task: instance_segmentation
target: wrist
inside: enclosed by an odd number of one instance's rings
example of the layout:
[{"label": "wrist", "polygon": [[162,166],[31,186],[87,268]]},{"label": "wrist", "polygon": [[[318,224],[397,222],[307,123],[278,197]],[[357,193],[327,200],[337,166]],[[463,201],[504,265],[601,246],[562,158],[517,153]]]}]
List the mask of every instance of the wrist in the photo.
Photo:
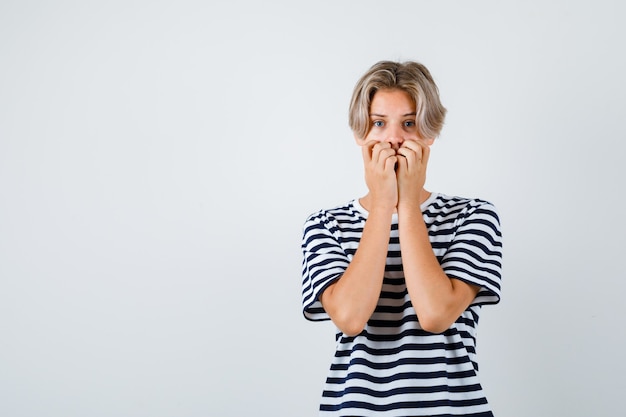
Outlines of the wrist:
[{"label": "wrist", "polygon": [[397,200],[390,198],[378,198],[370,193],[369,193],[358,201],[371,215],[373,213],[391,216],[396,210]]},{"label": "wrist", "polygon": [[421,202],[419,196],[414,196],[411,198],[407,198],[407,197],[399,199],[397,207],[398,213],[402,212],[406,212],[411,213],[409,212],[417,211],[421,213]]},{"label": "wrist", "polygon": [[415,190],[411,190],[411,192],[399,193],[398,208],[398,212],[402,211],[407,212],[411,212],[415,211],[421,213],[421,205],[429,199],[431,193],[422,188],[421,191],[417,192]]},{"label": "wrist", "polygon": [[380,203],[378,204],[371,204],[367,209],[370,217],[378,215],[391,218],[391,217],[396,211],[396,207],[391,204],[384,204]]}]

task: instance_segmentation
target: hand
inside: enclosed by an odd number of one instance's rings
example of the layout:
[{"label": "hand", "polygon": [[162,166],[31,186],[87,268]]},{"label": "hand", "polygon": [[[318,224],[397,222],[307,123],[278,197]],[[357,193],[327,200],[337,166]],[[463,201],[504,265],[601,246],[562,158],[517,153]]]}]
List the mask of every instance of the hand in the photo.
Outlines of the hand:
[{"label": "hand", "polygon": [[397,175],[399,199],[398,204],[406,204],[412,207],[419,207],[420,203],[420,196],[425,184],[426,176],[426,171],[430,150],[429,144],[422,140],[418,139],[414,140],[406,140],[398,150],[398,162]]},{"label": "hand", "polygon": [[371,196],[371,201],[374,206],[386,209],[395,209],[398,202],[398,187],[395,169],[398,158],[395,151],[389,143],[371,140],[362,145],[362,150],[365,172],[365,178],[368,189]]}]

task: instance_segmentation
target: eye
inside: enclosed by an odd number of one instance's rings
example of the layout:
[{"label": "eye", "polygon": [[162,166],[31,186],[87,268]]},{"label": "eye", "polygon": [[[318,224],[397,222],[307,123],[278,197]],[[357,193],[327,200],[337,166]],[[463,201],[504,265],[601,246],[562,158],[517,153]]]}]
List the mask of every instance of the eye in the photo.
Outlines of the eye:
[{"label": "eye", "polygon": [[381,120],[376,120],[372,122],[373,126],[378,127],[382,127],[384,124],[385,123]]},{"label": "eye", "polygon": [[404,122],[404,126],[407,127],[415,127],[415,121],[411,120],[408,120]]}]

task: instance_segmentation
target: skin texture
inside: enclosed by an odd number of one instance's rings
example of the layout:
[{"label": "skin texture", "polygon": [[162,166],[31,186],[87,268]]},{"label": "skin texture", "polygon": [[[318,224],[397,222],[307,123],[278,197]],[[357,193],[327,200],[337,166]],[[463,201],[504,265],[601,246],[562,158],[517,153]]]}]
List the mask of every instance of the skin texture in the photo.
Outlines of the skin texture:
[{"label": "skin texture", "polygon": [[361,241],[352,261],[342,276],[321,294],[321,303],[337,327],[349,336],[357,335],[362,331],[376,307],[382,286],[393,212],[397,212],[402,261],[408,293],[422,328],[430,332],[439,333],[449,328],[474,299],[480,288],[447,276],[440,266],[432,250],[420,206],[431,194],[424,189],[430,147],[435,140],[419,138],[415,122],[415,104],[409,95],[400,89],[376,91],[370,106],[371,129],[365,138],[354,138],[361,149],[368,192],[360,201],[361,205],[368,210],[368,217],[365,223]]}]

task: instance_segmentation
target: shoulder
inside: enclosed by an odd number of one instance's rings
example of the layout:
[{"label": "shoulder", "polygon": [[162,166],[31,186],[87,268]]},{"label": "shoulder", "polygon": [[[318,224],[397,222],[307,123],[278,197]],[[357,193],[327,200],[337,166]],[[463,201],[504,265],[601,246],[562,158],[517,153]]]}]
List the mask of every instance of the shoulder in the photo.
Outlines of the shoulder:
[{"label": "shoulder", "polygon": [[357,240],[362,232],[365,220],[354,199],[347,203],[327,209],[322,209],[314,212],[308,216],[303,226],[303,244],[308,247],[318,245],[320,241],[342,244],[348,241]]},{"label": "shoulder", "polygon": [[494,204],[487,200],[481,198],[469,197],[453,196],[440,193],[437,193],[430,204],[424,210],[426,215],[450,217],[463,219],[469,217],[484,217],[493,219],[497,223],[499,223],[499,217],[498,212]]},{"label": "shoulder", "polygon": [[352,222],[356,221],[362,217],[362,215],[355,204],[355,200],[350,200],[349,202],[326,209],[320,209],[312,213],[306,218],[305,227],[316,224],[337,224],[347,222]]},{"label": "shoulder", "polygon": [[359,212],[353,200],[345,204],[326,209],[321,209],[314,212],[308,216],[303,226],[302,235],[302,248],[305,253],[344,253],[343,245],[354,240],[358,240],[362,230],[364,222],[359,219]]}]

